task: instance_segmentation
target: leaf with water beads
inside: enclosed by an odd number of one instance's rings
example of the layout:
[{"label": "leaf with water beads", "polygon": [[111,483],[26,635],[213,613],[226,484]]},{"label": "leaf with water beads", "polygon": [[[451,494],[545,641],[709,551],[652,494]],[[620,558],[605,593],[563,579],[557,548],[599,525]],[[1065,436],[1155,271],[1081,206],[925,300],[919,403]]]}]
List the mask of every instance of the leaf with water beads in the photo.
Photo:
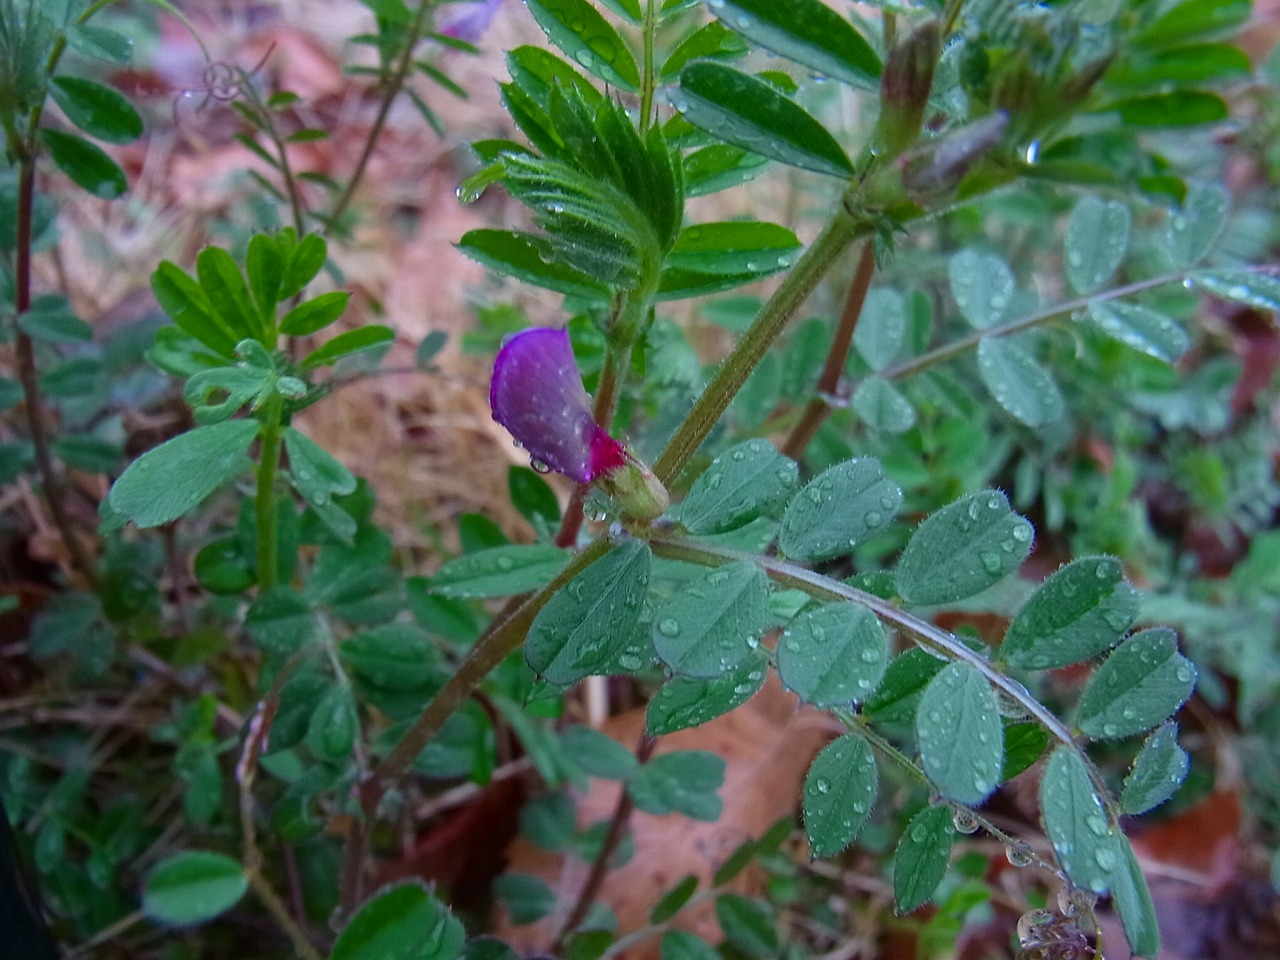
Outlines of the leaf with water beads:
[{"label": "leaf with water beads", "polygon": [[758,273],[774,269],[783,269],[792,265],[802,245],[792,231],[773,223],[754,221],[729,221],[693,225],[683,228],[667,256],[666,264],[674,268],[710,274]]},{"label": "leaf with water beads", "polygon": [[731,144],[786,164],[845,179],[853,174],[853,167],[844,151],[823,125],[801,107],[764,81],[720,64],[702,62],[689,65],[681,72],[679,86],[672,98],[673,107],[690,123]]},{"label": "leaf with water beads", "polygon": [[904,549],[897,571],[898,594],[912,605],[934,605],[954,602],[972,596],[993,585],[1018,569],[1032,548],[1033,532],[1030,523],[1012,511],[1005,495],[997,490],[986,490],[965,496],[934,513],[921,524]]},{"label": "leaf with water beads", "polygon": [[474,552],[446,562],[430,581],[429,587],[432,592],[460,598],[479,598],[508,596],[539,588],[552,580],[570,559],[567,551],[545,544],[500,546]]},{"label": "leaf with water beads", "polygon": [[1122,565],[1114,557],[1082,557],[1059,569],[1040,586],[1011,622],[1000,649],[1001,655],[1011,666],[1034,669],[1052,669],[1084,661],[1112,647],[1137,616],[1140,600],[1137,590],[1125,580]]},{"label": "leaf with water beads", "polygon": [[818,0],[789,0],[786,4],[773,0],[708,0],[708,7],[714,15],[737,32],[765,48],[812,69],[821,75],[833,77],[863,90],[877,90],[882,64],[872,47],[856,30],[849,21]]},{"label": "leaf with water beads", "polygon": [[587,0],[526,0],[528,7],[550,40],[581,66],[610,84],[628,91],[637,91],[641,81],[636,61],[620,35]]},{"label": "leaf with water beads", "polygon": [[870,746],[863,737],[847,733],[824,748],[813,762],[806,777],[803,794],[803,811],[805,828],[813,859],[830,856],[840,852],[852,842],[870,814],[876,801],[878,788],[878,772]]},{"label": "leaf with water beads", "polygon": [[1081,199],[1072,210],[1065,237],[1066,273],[1072,289],[1078,294],[1085,295],[1098,290],[1115,273],[1127,251],[1130,237],[1131,217],[1128,207],[1116,201],[1105,201],[1097,197],[1088,196]]},{"label": "leaf with water beads", "polygon": [[1106,893],[1110,884],[1110,873],[1117,865],[1116,835],[1112,830],[1101,802],[1097,797],[1083,760],[1076,750],[1064,745],[1057,748],[1047,762],[1041,784],[1041,806],[1045,827],[1059,862],[1072,882],[1078,886],[1096,893]]},{"label": "leaf with water beads", "polygon": [[763,660],[753,656],[734,669],[718,677],[707,679],[676,676],[671,679],[659,689],[650,701],[646,710],[647,732],[650,736],[664,735],[703,724],[736,708],[750,700],[763,686],[767,670]]},{"label": "leaf with water beads", "polygon": [[1112,901],[1120,915],[1131,950],[1135,956],[1149,958],[1157,956],[1160,952],[1159,926],[1149,888],[1128,838],[1121,834],[1117,834],[1116,843],[1119,853],[1119,861],[1111,876]]},{"label": "leaf with water beads", "polygon": [[818,561],[849,554],[858,544],[884,528],[893,520],[902,501],[902,490],[886,477],[881,462],[872,458],[857,458],[830,468],[810,481],[792,501],[784,515],[779,540],[781,551],[791,558],[802,561]]},{"label": "leaf with water beads", "polygon": [[464,255],[493,270],[543,288],[593,301],[607,299],[607,288],[593,277],[559,261],[546,238],[513,231],[486,229],[471,230],[462,237],[457,246]]},{"label": "leaf with water beads", "polygon": [[1058,387],[1048,372],[1025,351],[1007,338],[991,336],[981,339],[977,353],[980,375],[990,394],[1005,411],[1025,425],[1035,427],[1059,419],[1063,414],[1064,402]]},{"label": "leaf with water beads", "polygon": [[535,673],[554,684],[569,685],[587,676],[599,673],[612,658],[617,647],[625,642],[638,619],[648,588],[651,553],[645,541],[631,539],[616,547],[578,574],[539,611],[530,629],[525,647],[526,660]]},{"label": "leaf with water beads", "polygon": [[1230,206],[1230,198],[1223,186],[1216,183],[1192,182],[1188,187],[1187,194],[1180,208],[1169,215],[1165,237],[1166,247],[1175,265],[1179,267],[1189,267],[1203,259],[1211,250],[1225,223]]},{"label": "leaf with water beads", "polygon": [[1168,363],[1176,361],[1190,346],[1190,338],[1184,328],[1167,315],[1139,304],[1097,301],[1090,306],[1090,315],[1093,323],[1107,335],[1133,349]]},{"label": "leaf with water beads", "polygon": [[1189,757],[1177,742],[1177,724],[1166,723],[1149,736],[1135,759],[1132,769],[1126,778],[1120,800],[1123,811],[1131,815],[1142,814],[1162,804],[1172,797],[1186,778],[1189,768]]},{"label": "leaf with water beads", "polygon": [[877,376],[872,376],[860,381],[850,400],[851,407],[870,428],[892,434],[900,434],[912,428],[916,422],[916,409],[889,381]]},{"label": "leaf with water beads", "polygon": [[951,258],[948,269],[951,292],[965,320],[975,329],[983,330],[999,322],[1004,316],[1011,302],[1015,285],[1014,277],[1009,267],[1002,258],[994,254],[984,254],[970,248],[959,252]]},{"label": "leaf with water beads", "polygon": [[794,461],[782,455],[767,441],[756,439],[738,444],[722,453],[696,480],[682,507],[681,522],[693,534],[712,534],[737,527],[759,515],[771,510],[787,498],[794,489],[798,478],[798,469]]},{"label": "leaf with water beads", "polygon": [[999,782],[1003,756],[1003,729],[995,697],[988,682],[972,665],[955,661],[945,667],[927,686],[920,700],[916,718],[916,731],[925,772],[943,795],[965,804],[977,804],[984,800]]},{"label": "leaf with water beads", "polygon": [[893,879],[896,908],[899,913],[910,912],[930,900],[944,876],[956,836],[952,821],[952,811],[947,805],[926,807],[914,816],[903,832],[894,856]]},{"label": "leaf with water beads", "polygon": [[779,640],[777,648],[778,670],[783,683],[803,700],[819,705],[836,705],[865,700],[876,688],[885,673],[888,649],[885,631],[877,617],[861,604],[848,601],[823,605],[804,611],[792,621]]},{"label": "leaf with water beads", "polygon": [[1236,270],[1199,274],[1193,277],[1194,283],[1199,287],[1218,297],[1235,301],[1260,310],[1280,312],[1280,276],[1269,273]]},{"label": "leaf with water beads", "polygon": [[654,614],[652,634],[655,649],[662,660],[678,674],[691,677],[710,678],[719,676],[739,665],[751,655],[758,636],[768,621],[769,584],[764,572],[748,561],[739,561],[711,571],[682,586],[663,601]]},{"label": "leaf with water beads", "polygon": [[1120,738],[1144,731],[1168,719],[1189,697],[1195,685],[1196,671],[1191,662],[1177,652],[1177,637],[1169,628],[1152,628],[1135,634],[1122,643],[1095,672],[1080,699],[1077,718],[1080,729],[1094,739]]}]

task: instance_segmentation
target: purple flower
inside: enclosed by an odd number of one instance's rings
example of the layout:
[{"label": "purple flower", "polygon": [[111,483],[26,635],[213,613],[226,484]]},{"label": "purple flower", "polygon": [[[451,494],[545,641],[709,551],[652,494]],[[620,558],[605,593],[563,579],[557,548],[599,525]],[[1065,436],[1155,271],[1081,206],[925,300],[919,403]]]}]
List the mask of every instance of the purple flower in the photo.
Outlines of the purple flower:
[{"label": "purple flower", "polygon": [[491,413],[529,453],[534,460],[583,484],[627,465],[629,457],[622,445],[611,437],[595,420],[575,362],[567,330],[560,328],[531,328],[510,338],[502,347],[495,361],[490,393]]},{"label": "purple flower", "polygon": [[471,2],[451,4],[438,20],[437,27],[438,33],[471,43],[478,41],[490,24],[503,0],[479,0],[479,2]]}]

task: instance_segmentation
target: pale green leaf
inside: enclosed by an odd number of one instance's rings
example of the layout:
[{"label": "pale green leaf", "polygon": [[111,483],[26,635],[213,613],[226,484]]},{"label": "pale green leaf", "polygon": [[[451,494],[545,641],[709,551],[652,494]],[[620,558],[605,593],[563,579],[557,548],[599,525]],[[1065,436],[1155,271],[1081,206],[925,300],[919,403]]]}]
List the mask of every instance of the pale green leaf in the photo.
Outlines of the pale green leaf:
[{"label": "pale green leaf", "polygon": [[1078,294],[1089,294],[1101,288],[1119,267],[1127,251],[1130,237],[1131,217],[1128,207],[1117,201],[1105,201],[1093,195],[1081,199],[1073,209],[1068,224],[1065,241],[1066,274],[1072,288]]},{"label": "pale green leaf", "polygon": [[777,647],[777,665],[782,682],[803,700],[819,705],[839,705],[866,700],[877,687],[885,672],[888,656],[888,644],[883,626],[872,612],[860,604],[850,601],[814,607],[800,613],[790,624],[779,640]]},{"label": "pale green leaf", "polygon": [[1003,758],[1003,729],[994,693],[986,679],[972,665],[953,661],[930,681],[920,699],[916,717],[916,731],[925,773],[942,794],[961,803],[974,804],[982,802],[999,782]]},{"label": "pale green leaf", "polygon": [[982,338],[977,349],[980,375],[990,394],[1005,411],[1027,426],[1037,427],[1063,417],[1064,402],[1058,387],[1046,370],[1021,348],[1006,338],[992,336]]},{"label": "pale green leaf", "polygon": [[1080,699],[1077,718],[1080,729],[1095,740],[1124,737],[1147,730],[1168,719],[1186,701],[1195,687],[1196,668],[1177,651],[1177,637],[1169,628],[1152,628],[1133,635],[1123,642],[1095,672]]},{"label": "pale green leaf", "polygon": [[880,462],[872,458],[858,458],[836,465],[818,475],[795,496],[784,514],[779,540],[780,548],[788,557],[803,561],[817,561],[848,554],[861,542],[884,528],[893,520],[902,501],[902,490],[886,476]]}]

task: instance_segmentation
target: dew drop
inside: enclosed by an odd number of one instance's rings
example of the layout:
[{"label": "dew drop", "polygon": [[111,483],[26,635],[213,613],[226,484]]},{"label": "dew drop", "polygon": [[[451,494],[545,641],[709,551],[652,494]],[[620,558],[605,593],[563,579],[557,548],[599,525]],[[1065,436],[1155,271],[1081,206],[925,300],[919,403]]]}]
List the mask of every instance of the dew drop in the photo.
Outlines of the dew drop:
[{"label": "dew drop", "polygon": [[537,458],[532,458],[530,461],[530,468],[535,472],[541,474],[545,474],[549,473],[551,469],[549,465]]},{"label": "dew drop", "polygon": [[496,562],[498,569],[504,571],[509,571],[514,568],[515,564],[514,560],[510,557],[506,556],[500,556]]},{"label": "dew drop", "polygon": [[830,790],[830,782],[824,778],[820,778],[815,781],[814,786],[817,792],[821,794],[827,794]]},{"label": "dew drop", "polygon": [[1029,866],[1033,861],[1033,855],[1029,846],[1022,842],[1016,841],[1006,845],[1005,854],[1009,863],[1015,867],[1021,868]]},{"label": "dew drop", "polygon": [[970,811],[966,809],[958,809],[953,814],[953,825],[956,831],[962,834],[970,835],[976,832],[980,826],[976,816]]},{"label": "dew drop", "polygon": [[662,619],[658,624],[658,629],[661,634],[668,637],[675,637],[679,635],[680,631],[680,625],[676,619],[668,617]]}]

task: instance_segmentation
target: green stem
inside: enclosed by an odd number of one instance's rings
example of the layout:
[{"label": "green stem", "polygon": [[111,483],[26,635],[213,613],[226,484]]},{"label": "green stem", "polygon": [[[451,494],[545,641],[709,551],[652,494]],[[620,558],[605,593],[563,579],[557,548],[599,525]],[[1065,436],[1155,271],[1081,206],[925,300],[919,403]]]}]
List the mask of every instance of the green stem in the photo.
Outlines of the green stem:
[{"label": "green stem", "polygon": [[852,188],[844,196],[835,213],[762,309],[760,314],[706,387],[655,463],[653,472],[668,487],[696,451],[759,362],[836,260],[855,240],[869,231],[869,225],[851,210]]},{"label": "green stem", "polygon": [[271,589],[276,585],[278,574],[278,550],[276,485],[279,469],[282,430],[281,423],[283,401],[279,395],[274,395],[264,406],[260,430],[261,449],[257,475],[256,507],[257,521],[257,552],[258,584],[260,592]]},{"label": "green stem", "polygon": [[642,94],[640,112],[640,131],[642,135],[648,132],[652,121],[653,101],[656,85],[656,78],[654,66],[654,44],[657,20],[655,9],[655,0],[647,0],[643,28],[643,67]]}]

